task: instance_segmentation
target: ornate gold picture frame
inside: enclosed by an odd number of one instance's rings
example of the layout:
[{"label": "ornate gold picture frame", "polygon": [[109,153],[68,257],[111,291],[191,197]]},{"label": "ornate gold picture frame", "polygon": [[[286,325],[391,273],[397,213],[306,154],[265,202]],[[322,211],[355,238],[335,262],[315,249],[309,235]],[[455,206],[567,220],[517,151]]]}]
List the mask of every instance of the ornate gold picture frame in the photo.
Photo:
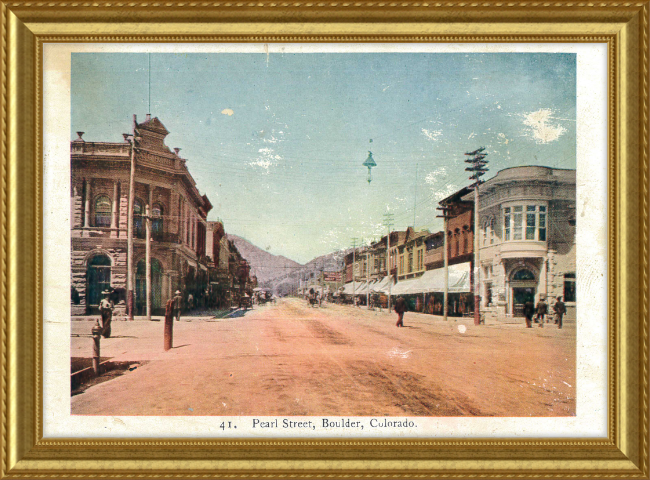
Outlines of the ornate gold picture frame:
[{"label": "ornate gold picture frame", "polygon": [[[416,477],[648,477],[648,167],[649,139],[648,2],[510,2],[272,1],[222,1],[135,2],[19,1],[2,3],[2,121],[1,229],[2,282],[0,299],[2,323],[2,477],[247,477],[251,476]],[[43,44],[53,42],[268,42],[448,42],[499,42],[606,43],[608,48],[608,406],[608,438],[423,440],[394,438],[387,440],[269,439],[259,440],[115,439],[43,438],[43,210]]]}]

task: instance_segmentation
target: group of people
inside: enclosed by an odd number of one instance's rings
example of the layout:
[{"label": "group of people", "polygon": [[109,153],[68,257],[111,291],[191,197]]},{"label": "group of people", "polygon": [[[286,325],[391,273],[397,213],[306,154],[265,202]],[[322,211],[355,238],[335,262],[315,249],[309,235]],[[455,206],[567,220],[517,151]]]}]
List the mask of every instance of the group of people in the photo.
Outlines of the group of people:
[{"label": "group of people", "polygon": [[[539,323],[539,327],[543,327],[545,322],[549,324],[549,306],[543,297],[541,297],[536,306],[532,301],[525,302],[523,311],[525,318],[527,328],[532,328],[532,323]],[[562,296],[558,296],[555,303],[552,306],[554,314],[554,323],[561,329],[563,325],[563,317],[566,312],[566,306],[562,300]],[[533,316],[535,317],[533,321]]]},{"label": "group of people", "polygon": [[[542,296],[536,306],[532,301],[524,303],[524,315],[526,319],[526,328],[532,328],[533,316],[535,315],[534,323],[539,323],[540,328],[544,326],[544,322],[549,322],[548,313],[548,305]],[[563,325],[563,317],[566,312],[566,306],[562,300],[562,296],[558,296],[552,307],[554,314],[554,322],[560,330]],[[394,310],[398,316],[396,327],[404,327],[403,318],[407,308],[405,300],[401,296],[396,299],[394,306]]]}]

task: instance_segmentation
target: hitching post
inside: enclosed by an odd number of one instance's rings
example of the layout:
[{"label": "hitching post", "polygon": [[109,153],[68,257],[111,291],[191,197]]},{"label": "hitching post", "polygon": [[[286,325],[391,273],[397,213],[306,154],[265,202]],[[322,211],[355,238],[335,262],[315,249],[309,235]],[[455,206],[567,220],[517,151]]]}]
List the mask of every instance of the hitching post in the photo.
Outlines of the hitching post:
[{"label": "hitching post", "polygon": [[100,369],[99,365],[100,361],[100,340],[102,331],[102,327],[100,325],[98,320],[96,324],[92,329],[93,345],[93,358],[92,362],[93,370],[96,377],[100,374]]},{"label": "hitching post", "polygon": [[167,351],[172,348],[173,340],[173,311],[174,301],[173,299],[169,299],[166,304],[165,316],[164,335],[164,350]]}]

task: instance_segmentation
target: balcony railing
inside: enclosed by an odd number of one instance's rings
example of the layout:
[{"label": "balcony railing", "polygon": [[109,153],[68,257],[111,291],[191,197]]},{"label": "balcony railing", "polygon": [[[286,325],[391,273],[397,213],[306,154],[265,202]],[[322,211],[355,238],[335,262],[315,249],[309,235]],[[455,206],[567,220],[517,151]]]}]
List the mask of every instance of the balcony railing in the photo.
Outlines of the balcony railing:
[{"label": "balcony railing", "polygon": [[71,154],[98,155],[111,155],[130,156],[130,144],[126,143],[116,143],[94,142],[73,142],[71,145]]}]

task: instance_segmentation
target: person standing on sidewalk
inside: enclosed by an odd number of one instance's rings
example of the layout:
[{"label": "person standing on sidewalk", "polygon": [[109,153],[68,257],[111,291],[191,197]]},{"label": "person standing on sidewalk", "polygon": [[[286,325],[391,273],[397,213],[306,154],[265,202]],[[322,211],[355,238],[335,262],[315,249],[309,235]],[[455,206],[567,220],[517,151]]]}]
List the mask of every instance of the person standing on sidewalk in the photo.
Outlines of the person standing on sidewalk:
[{"label": "person standing on sidewalk", "polygon": [[192,293],[189,293],[187,302],[188,306],[188,310],[193,310],[194,306],[194,297]]},{"label": "person standing on sidewalk", "polygon": [[102,322],[102,336],[105,338],[109,338],[111,334],[111,328],[112,314],[114,306],[113,302],[109,300],[110,292],[108,291],[103,291],[102,294],[104,298],[100,301],[99,307],[99,311],[101,316]]},{"label": "person standing on sidewalk", "polygon": [[401,296],[396,299],[394,307],[394,311],[398,314],[398,320],[396,324],[397,327],[402,327],[404,326],[403,321],[404,314],[406,310],[406,303],[404,299]]},{"label": "person standing on sidewalk", "polygon": [[555,303],[553,307],[555,314],[555,323],[558,324],[558,328],[561,329],[563,324],[563,316],[566,312],[566,306],[562,300],[562,296],[558,296]]},{"label": "person standing on sidewalk", "polygon": [[181,291],[177,290],[174,297],[173,298],[173,310],[176,321],[180,321],[180,318],[182,306],[182,300]]},{"label": "person standing on sidewalk", "polygon": [[533,302],[529,300],[524,304],[523,311],[526,321],[526,327],[528,328],[532,328],[532,318],[535,312],[535,306]]},{"label": "person standing on sidewalk", "polygon": [[536,318],[536,322],[540,322],[540,327],[543,327],[543,325],[545,321],[546,314],[548,313],[548,306],[546,302],[544,297],[540,297],[540,299],[536,306],[537,315]]}]

